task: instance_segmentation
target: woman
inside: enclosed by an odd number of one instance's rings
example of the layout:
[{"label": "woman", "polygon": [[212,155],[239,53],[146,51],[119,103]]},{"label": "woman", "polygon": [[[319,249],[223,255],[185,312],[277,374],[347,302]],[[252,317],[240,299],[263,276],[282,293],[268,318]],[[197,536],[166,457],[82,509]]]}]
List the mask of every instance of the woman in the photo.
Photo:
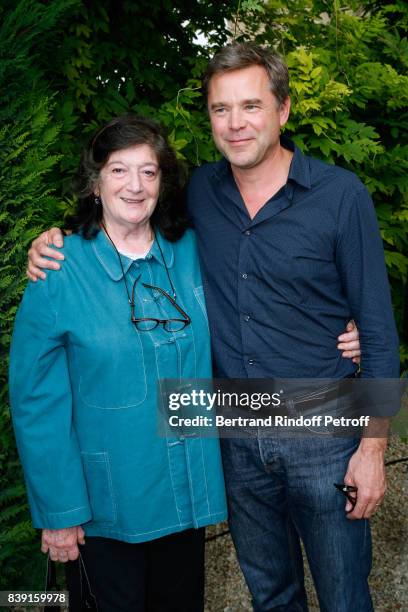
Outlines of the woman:
[{"label": "woman", "polygon": [[193,232],[188,229],[180,195],[181,175],[175,155],[155,123],[130,115],[112,120],[95,134],[82,159],[79,174],[79,196],[76,214],[68,223],[74,234],[64,241],[65,264],[59,273],[50,273],[44,283],[29,283],[17,316],[12,344],[10,382],[12,413],[18,446],[24,469],[34,527],[43,529],[42,550],[61,562],[75,558],[85,530],[86,542],[80,552],[99,610],[198,612],[203,609],[204,526],[227,518],[218,440],[177,437],[169,440],[157,434],[157,380],[164,378],[211,378],[210,348],[202,285]]}]

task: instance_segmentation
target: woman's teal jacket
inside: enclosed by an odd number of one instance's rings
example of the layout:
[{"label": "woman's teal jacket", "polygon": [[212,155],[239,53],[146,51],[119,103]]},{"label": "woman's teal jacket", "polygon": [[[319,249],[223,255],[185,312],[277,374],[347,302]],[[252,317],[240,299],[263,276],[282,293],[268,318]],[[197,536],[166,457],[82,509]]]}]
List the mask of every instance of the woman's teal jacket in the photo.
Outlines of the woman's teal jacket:
[{"label": "woman's teal jacket", "polygon": [[118,256],[102,231],[92,241],[75,234],[65,240],[64,252],[65,258],[60,271],[48,271],[46,280],[28,284],[16,319],[11,352],[10,388],[13,421],[20,455],[24,470],[34,527],[56,529],[83,524],[86,534],[108,537],[130,542],[146,541],[189,528],[215,523],[226,518],[226,504],[218,440],[214,438],[160,437],[157,431],[157,379],[211,378],[209,333],[194,234],[190,229],[177,243],[170,243],[159,235],[146,258],[134,261],[122,256],[128,288],[135,282],[136,316],[166,319],[179,315],[169,301],[158,292],[144,287],[142,282],[171,291],[158,240],[177,294],[177,301],[191,319],[191,325],[176,333],[166,332],[161,326],[150,332],[139,332],[130,320],[130,308]]}]

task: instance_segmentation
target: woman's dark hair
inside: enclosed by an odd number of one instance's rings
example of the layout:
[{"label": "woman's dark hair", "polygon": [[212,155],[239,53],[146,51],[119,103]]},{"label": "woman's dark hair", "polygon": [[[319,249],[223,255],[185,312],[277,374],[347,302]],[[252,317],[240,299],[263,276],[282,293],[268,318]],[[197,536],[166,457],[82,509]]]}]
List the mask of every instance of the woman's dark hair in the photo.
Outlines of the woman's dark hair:
[{"label": "woman's dark hair", "polygon": [[101,205],[95,202],[94,190],[101,170],[113,152],[134,146],[147,144],[156,153],[161,174],[160,193],[158,202],[151,218],[152,226],[160,231],[164,237],[170,241],[176,241],[183,235],[188,225],[188,220],[185,205],[184,191],[187,175],[176,156],[161,128],[152,121],[132,114],[128,114],[113,119],[97,131],[83,153],[74,184],[77,201],[76,209],[66,221],[65,227],[76,233],[81,232],[85,239],[93,239],[100,229],[103,210]]}]

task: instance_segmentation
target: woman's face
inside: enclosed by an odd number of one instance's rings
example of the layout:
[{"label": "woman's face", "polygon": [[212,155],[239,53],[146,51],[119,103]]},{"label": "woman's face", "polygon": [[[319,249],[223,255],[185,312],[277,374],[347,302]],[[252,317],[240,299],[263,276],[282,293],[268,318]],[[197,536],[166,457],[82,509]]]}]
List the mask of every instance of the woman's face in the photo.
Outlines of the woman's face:
[{"label": "woman's face", "polygon": [[101,170],[95,191],[95,195],[101,198],[103,209],[103,220],[108,226],[112,227],[132,229],[136,226],[149,225],[149,220],[157,204],[160,188],[160,171],[156,154],[148,144],[142,144],[119,150],[111,154]]}]

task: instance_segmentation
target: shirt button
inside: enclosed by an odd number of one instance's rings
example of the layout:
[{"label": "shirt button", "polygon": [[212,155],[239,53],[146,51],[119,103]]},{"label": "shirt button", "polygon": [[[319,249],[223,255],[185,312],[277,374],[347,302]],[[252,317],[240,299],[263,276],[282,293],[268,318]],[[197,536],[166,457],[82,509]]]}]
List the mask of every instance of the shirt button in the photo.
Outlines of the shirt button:
[{"label": "shirt button", "polygon": [[245,233],[245,235],[249,236],[250,234],[251,236],[251,231],[250,230],[246,230]]},{"label": "shirt button", "polygon": [[253,365],[255,364],[255,360],[253,359],[249,359],[248,362],[249,365]]},{"label": "shirt button", "polygon": [[244,318],[244,319],[247,323],[250,319],[250,316],[249,315],[245,315]]},{"label": "shirt button", "polygon": [[243,273],[242,276],[243,279],[247,279],[248,278],[248,274],[247,273]]}]

